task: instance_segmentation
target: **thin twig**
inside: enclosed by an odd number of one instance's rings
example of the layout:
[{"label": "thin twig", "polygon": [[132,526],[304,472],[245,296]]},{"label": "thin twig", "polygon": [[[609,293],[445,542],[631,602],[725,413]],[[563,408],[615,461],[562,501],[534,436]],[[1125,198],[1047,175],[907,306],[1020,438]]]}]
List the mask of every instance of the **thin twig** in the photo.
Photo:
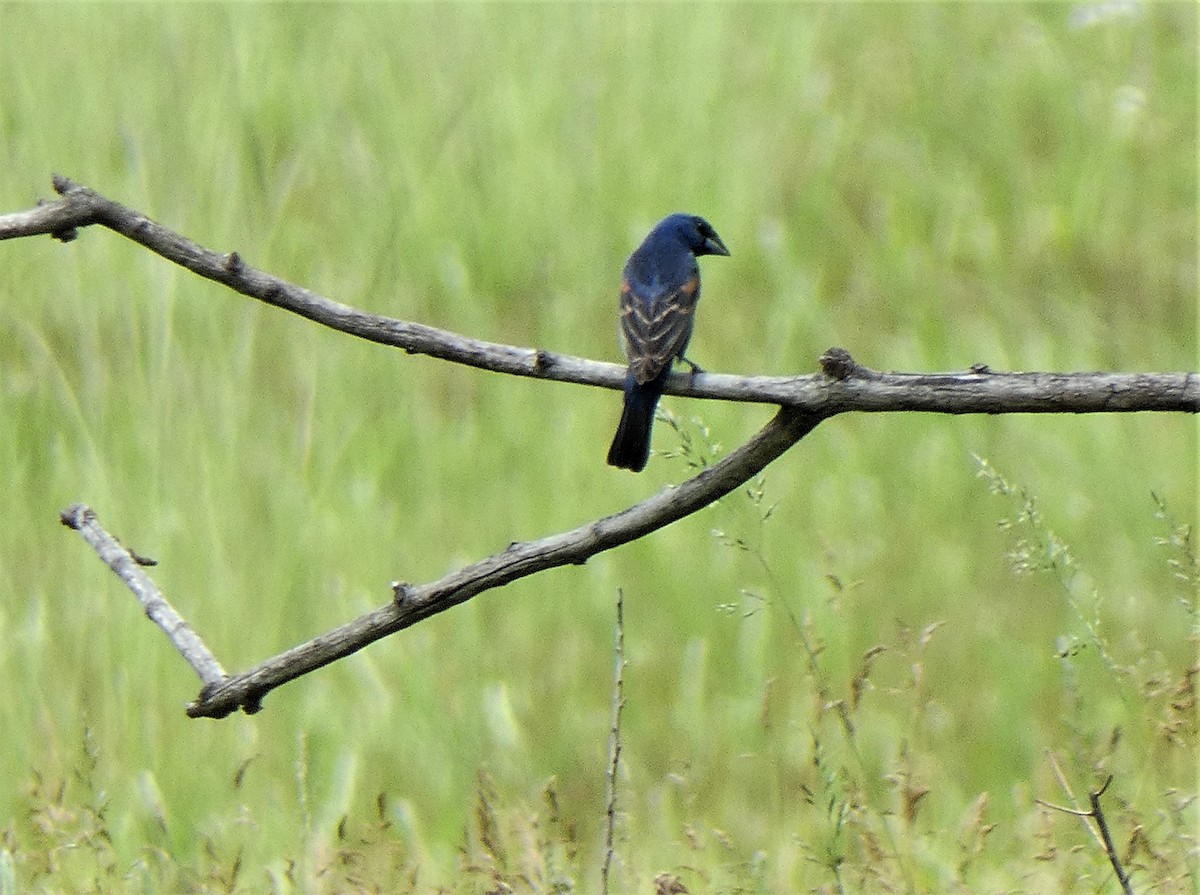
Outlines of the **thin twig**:
[{"label": "thin twig", "polygon": [[605,831],[605,852],[601,871],[602,895],[608,895],[610,867],[614,858],[614,843],[617,812],[616,807],[616,789],[621,749],[620,726],[622,710],[624,706],[623,679],[625,664],[623,652],[623,592],[619,588],[617,594],[614,656],[614,675],[612,695],[612,715],[609,746],[609,761],[605,777],[606,808]]},{"label": "thin twig", "polygon": [[[1114,780],[1111,774],[1100,789],[1089,793],[1089,811],[1061,806],[1039,799],[1035,801],[1044,807],[1081,818],[1085,826],[1101,845],[1121,885],[1124,895],[1133,895],[1130,879],[1117,853],[1100,803],[1100,799]],[[1052,761],[1056,775],[1074,804],[1075,798],[1059,768],[1056,761]],[[1096,830],[1088,823],[1089,819],[1095,823]]]},{"label": "thin twig", "polygon": [[[1046,754],[1052,769],[1060,786],[1068,796],[1074,807],[1070,808],[1054,805],[1039,799],[1038,803],[1050,808],[1063,812],[1086,818],[1090,813],[1078,808],[1079,803],[1061,766],[1053,752],[1047,749]],[[1103,848],[1103,841],[1093,827],[1084,820],[1084,826],[1093,837],[1098,845]]]},{"label": "thin twig", "polygon": [[177,650],[194,670],[206,686],[216,685],[227,678],[225,671],[201,639],[165,598],[142,567],[152,563],[120,544],[118,540],[100,526],[94,512],[84,504],[74,504],[63,511],[60,516],[62,523],[78,532],[90,544],[100,557],[137,597],[147,616],[163,630]]},{"label": "thin twig", "polygon": [[1114,846],[1105,817],[1100,804],[1100,798],[1112,782],[1113,778],[1111,775],[1100,790],[1090,794],[1091,812],[1102,837],[1106,853],[1117,877],[1121,884],[1124,895],[1133,895],[1130,879],[1121,862]]}]

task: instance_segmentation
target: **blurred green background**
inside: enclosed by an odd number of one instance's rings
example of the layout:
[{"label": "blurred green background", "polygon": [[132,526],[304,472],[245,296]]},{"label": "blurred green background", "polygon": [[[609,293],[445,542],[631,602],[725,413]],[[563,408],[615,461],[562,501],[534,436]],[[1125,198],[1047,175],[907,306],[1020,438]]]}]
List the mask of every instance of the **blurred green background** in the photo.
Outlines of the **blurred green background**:
[{"label": "blurred green background", "polygon": [[[1181,526],[1196,520],[1197,422],[1181,415],[954,417],[864,414],[831,419],[768,470],[761,485],[614,553],[492,592],[269,695],[262,714],[213,722],[184,717],[198,683],[121,585],[56,516],[81,499],[126,543],[160,561],[153,576],[229,669],[242,669],[388,600],[390,580],[424,582],[490,553],[618,510],[689,474],[685,460],[657,455],[641,477],[603,464],[621,399],[609,391],[503,377],[365,344],[229,293],[98,227],[67,246],[44,237],[0,244],[0,677],[0,872],[24,889],[351,891],[380,879],[382,890],[595,889],[601,852],[615,593],[625,592],[627,667],[616,881],[632,892],[671,872],[693,891],[1096,890],[1111,882],[1105,858],[1077,820],[1037,807],[1036,797],[1065,804],[1052,756],[1080,795],[1113,773],[1112,819],[1140,882],[1185,892],[1196,885],[1195,568]],[[713,372],[808,374],[833,344],[880,370],[1196,370],[1197,11],[1193,3],[774,5],[0,5],[0,213],[30,208],[60,171],[200,242],[342,302],[489,340],[617,361],[616,292],[621,265],[654,221],[675,210],[704,214],[733,252],[704,262],[705,293],[689,354]],[[769,418],[770,408],[670,399],[663,406],[705,451],[733,449]],[[997,496],[972,457],[985,457],[1018,491]],[[660,422],[655,448],[677,452],[680,437]]]}]

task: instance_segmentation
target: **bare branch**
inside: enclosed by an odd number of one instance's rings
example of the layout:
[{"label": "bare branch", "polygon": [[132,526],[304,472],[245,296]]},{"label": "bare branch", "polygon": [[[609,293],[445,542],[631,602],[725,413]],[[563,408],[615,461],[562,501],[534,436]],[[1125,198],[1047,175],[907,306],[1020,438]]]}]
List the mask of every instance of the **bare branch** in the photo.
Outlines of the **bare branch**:
[{"label": "bare branch", "polygon": [[90,544],[100,557],[137,597],[147,616],[159,626],[205,685],[213,685],[225,679],[226,673],[214,656],[196,633],[163,596],[160,590],[143,570],[143,566],[155,564],[125,547],[99,525],[94,512],[84,504],[74,504],[62,512],[60,517],[63,524],[77,531]]},{"label": "bare branch", "polygon": [[[844,349],[831,349],[821,358],[822,373],[807,376],[765,377],[677,373],[667,382],[666,392],[689,397],[768,403],[781,407],[770,423],[745,445],[696,477],[619,513],[538,541],[511,544],[507,549],[426,585],[395,584],[393,600],[383,607],[229,678],[209,652],[138,567],[136,558],[103,532],[88,509],[78,506],[64,513],[63,521],[80,531],[133,591],[205,682],[204,689],[187,711],[193,717],[223,717],[237,710],[257,712],[266,692],[354,652],[368,644],[487,591],[548,568],[586,561],[591,556],[641,537],[706,506],[750,479],[826,418],[841,412],[1072,413],[1151,411],[1200,412],[1200,375],[1193,373],[996,373],[980,364],[963,373],[880,373],[857,364]],[[24,212],[0,215],[0,240],[46,234],[67,242],[82,228],[98,223],[203,277],[336,330],[385,345],[491,371],[617,389],[623,386],[625,367],[544,351],[476,340],[425,325],[361,312],[246,265],[236,252],[216,253],[89,189],[56,175],[53,184],[61,199]]]},{"label": "bare branch", "polygon": [[[871,412],[921,411],[955,414],[994,413],[1074,413],[1156,411],[1200,412],[1200,377],[1193,373],[997,373],[977,364],[970,372],[913,374],[874,372],[844,357],[847,362],[829,376],[817,375],[775,377],[675,373],[666,386],[667,394],[791,406],[825,416],[848,411]],[[188,270],[249,296],[342,332],[374,342],[494,372],[618,389],[623,385],[625,367],[539,349],[523,348],[469,338],[422,324],[367,313],[326,298],[246,265],[237,252],[217,253],[88,188],[56,175],[52,183],[62,198],[27,211],[0,215],[0,240],[47,234],[68,241],[78,228],[97,224],[115,231]]]},{"label": "bare branch", "polygon": [[260,710],[262,696],[276,687],[355,652],[373,642],[462,603],[483,592],[550,568],[586,562],[592,556],[637,539],[695,512],[745,483],[818,425],[823,417],[783,407],[756,436],[713,466],[686,481],[621,512],[544,539],[510,545],[506,550],[474,563],[429,584],[415,586],[404,583],[393,584],[394,601],[340,627],[267,660],[255,668],[206,687],[186,711],[193,717],[224,717],[240,708],[249,714]]}]

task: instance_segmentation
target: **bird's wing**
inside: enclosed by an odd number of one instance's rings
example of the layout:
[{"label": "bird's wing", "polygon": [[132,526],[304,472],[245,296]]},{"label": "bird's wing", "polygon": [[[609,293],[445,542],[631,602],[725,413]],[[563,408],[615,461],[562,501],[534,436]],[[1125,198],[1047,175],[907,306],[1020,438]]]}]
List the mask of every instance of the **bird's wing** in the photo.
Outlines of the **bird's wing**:
[{"label": "bird's wing", "polygon": [[685,351],[693,326],[693,314],[699,292],[699,275],[694,273],[689,279],[675,288],[663,290],[653,295],[626,277],[622,283],[620,300],[621,326],[631,369],[638,383],[643,384],[655,378]]}]

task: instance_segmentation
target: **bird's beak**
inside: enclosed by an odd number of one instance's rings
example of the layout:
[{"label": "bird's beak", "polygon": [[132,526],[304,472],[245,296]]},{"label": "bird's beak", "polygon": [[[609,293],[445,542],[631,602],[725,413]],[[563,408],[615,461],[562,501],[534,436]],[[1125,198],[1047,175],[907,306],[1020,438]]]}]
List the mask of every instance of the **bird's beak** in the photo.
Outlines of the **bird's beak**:
[{"label": "bird's beak", "polygon": [[704,244],[707,254],[729,256],[730,252],[720,238],[715,235],[706,239]]}]

